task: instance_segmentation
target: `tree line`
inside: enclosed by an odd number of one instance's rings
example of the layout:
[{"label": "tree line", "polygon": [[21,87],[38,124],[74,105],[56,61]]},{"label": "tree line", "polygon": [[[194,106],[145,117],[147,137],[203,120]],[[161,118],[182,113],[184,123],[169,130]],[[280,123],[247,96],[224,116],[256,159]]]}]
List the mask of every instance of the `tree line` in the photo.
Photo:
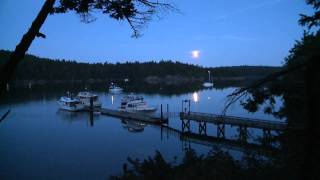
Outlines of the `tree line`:
[{"label": "tree line", "polygon": [[[178,76],[190,78],[197,78],[203,80],[208,80],[208,71],[211,71],[212,79],[217,79],[225,77],[261,77],[280,70],[280,67],[258,66],[243,66],[221,67],[209,68],[191,64],[183,63],[176,61],[167,60],[143,62],[139,62],[111,63],[107,62],[103,63],[89,63],[77,62],[73,60],[56,60],[38,57],[33,55],[26,55],[17,68],[14,74],[13,80],[67,80],[81,80],[83,81],[92,79],[95,80],[118,80],[126,78],[133,80],[141,80],[147,77],[154,76],[163,78],[169,75],[172,76]],[[11,52],[4,50],[0,50],[0,68],[2,68],[6,61],[9,59]]]}]

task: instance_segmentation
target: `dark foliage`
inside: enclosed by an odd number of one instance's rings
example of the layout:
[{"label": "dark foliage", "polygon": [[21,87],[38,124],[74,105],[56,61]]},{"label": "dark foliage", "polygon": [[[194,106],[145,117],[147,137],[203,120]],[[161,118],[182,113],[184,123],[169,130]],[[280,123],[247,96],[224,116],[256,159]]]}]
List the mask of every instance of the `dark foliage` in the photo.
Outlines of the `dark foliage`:
[{"label": "dark foliage", "polygon": [[[119,63],[114,64],[106,62],[104,63],[79,63],[75,61],[57,60],[53,60],[45,58],[41,58],[31,55],[26,55],[24,59],[17,68],[15,75],[15,80],[46,80],[50,81],[59,80],[69,81],[76,80],[86,81],[91,80],[100,80],[104,82],[111,80],[122,80],[129,77],[130,81],[141,80],[145,78],[154,76],[157,77],[164,78],[169,75],[184,78],[203,80],[207,79],[208,71],[209,69],[212,73],[213,79],[216,81],[241,77],[246,78],[242,80],[255,79],[279,70],[279,67],[255,66],[239,66],[229,67],[207,68],[190,64],[180,63],[182,62],[166,61],[133,62]],[[11,54],[9,51],[0,50],[0,69]]]},{"label": "dark foliage", "polygon": [[[309,114],[308,94],[307,89],[313,89],[318,82],[316,77],[319,71],[315,69],[314,65],[320,58],[320,30],[315,28],[316,32],[305,32],[301,40],[296,42],[293,47],[289,52],[289,55],[285,58],[283,68],[282,66],[282,71],[288,73],[284,73],[278,76],[275,76],[262,86],[253,86],[253,88],[247,88],[245,95],[249,96],[242,104],[244,108],[251,112],[254,112],[258,110],[260,105],[267,103],[270,105],[265,108],[265,112],[281,118],[285,116],[290,124],[300,124],[301,127],[306,123],[309,118],[308,112]],[[305,26],[318,28],[320,19],[319,12],[320,2],[317,0],[307,0],[306,3],[314,8],[316,13],[312,16],[301,15],[300,24]],[[275,102],[274,98],[281,95],[284,103],[280,109],[274,109]],[[310,73],[314,74],[311,77],[307,77]],[[309,92],[309,96],[317,97],[313,95]]]},{"label": "dark foliage", "polygon": [[108,15],[112,18],[118,20],[126,20],[130,25],[133,31],[133,36],[137,38],[140,34],[139,28],[140,30],[147,22],[151,20],[153,15],[158,13],[164,10],[177,10],[173,5],[159,1],[147,0],[60,0],[57,5],[54,9],[52,13],[65,13],[69,11],[74,11],[75,13],[80,15],[82,22],[89,23],[95,20],[93,13],[99,11],[104,14]]},{"label": "dark foliage", "polygon": [[189,148],[185,153],[181,163],[176,163],[176,161],[168,162],[162,157],[161,153],[157,151],[154,156],[142,161],[137,159],[133,160],[129,157],[128,160],[129,164],[124,164],[123,169],[123,174],[119,176],[111,176],[110,179],[119,180],[136,180],[141,179],[150,180],[173,179],[191,180],[194,179],[208,180],[212,179],[219,180],[227,180],[240,179],[238,180],[253,179],[269,180],[272,179],[299,179],[294,177],[295,171],[288,175],[289,171],[278,161],[272,161],[271,159],[265,160],[260,156],[246,153],[241,160],[236,160],[227,152],[217,149],[211,150],[207,156],[197,155],[195,151]]},{"label": "dark foliage", "polygon": [[320,24],[320,10],[319,12],[320,5],[320,1],[318,0],[306,0],[306,3],[314,8],[315,11],[313,15],[306,15],[302,14],[300,15],[301,17],[299,21],[299,24],[303,26],[307,26],[309,29],[313,27],[319,26]]},{"label": "dark foliage", "polygon": [[[270,106],[268,106],[265,110],[266,113],[271,113],[279,117],[285,117],[291,120],[290,124],[291,123],[302,123],[306,119],[307,115],[307,94],[306,89],[307,85],[305,79],[306,71],[306,67],[290,73],[284,76],[278,78],[264,87],[261,87],[249,90],[249,97],[243,104],[246,109],[252,112],[254,112],[258,109],[260,105],[267,102]],[[297,41],[293,48],[290,50],[290,54],[285,60],[285,64],[282,69],[289,69],[300,64],[304,64],[313,59],[319,59],[320,45],[320,33],[316,33],[315,35],[311,34],[305,34],[301,41]],[[274,108],[275,103],[274,96],[282,96],[283,102],[284,102],[283,106],[279,109]]]}]

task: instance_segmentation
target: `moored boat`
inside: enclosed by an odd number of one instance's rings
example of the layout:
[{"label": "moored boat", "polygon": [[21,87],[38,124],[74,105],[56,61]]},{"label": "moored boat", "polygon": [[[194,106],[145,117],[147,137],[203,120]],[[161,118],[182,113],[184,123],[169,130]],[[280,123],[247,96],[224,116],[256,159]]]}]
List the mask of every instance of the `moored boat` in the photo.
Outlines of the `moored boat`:
[{"label": "moored boat", "polygon": [[69,111],[79,111],[84,110],[85,107],[84,104],[82,104],[80,100],[72,97],[62,96],[64,97],[61,97],[58,101],[59,106],[60,104],[60,109],[66,110]]},{"label": "moored boat", "polygon": [[122,92],[123,90],[124,89],[120,87],[113,83],[112,82],[109,88],[109,92],[114,93]]},{"label": "moored boat", "polygon": [[133,112],[153,112],[157,110],[157,108],[155,107],[148,106],[147,102],[143,100],[145,99],[144,98],[140,96],[126,96],[121,99],[121,105],[119,109],[120,111]]},{"label": "moored boat", "polygon": [[90,107],[90,101],[91,97],[93,101],[93,107],[101,107],[102,105],[101,101],[99,99],[98,95],[88,92],[79,92],[77,96],[77,97],[85,107]]}]

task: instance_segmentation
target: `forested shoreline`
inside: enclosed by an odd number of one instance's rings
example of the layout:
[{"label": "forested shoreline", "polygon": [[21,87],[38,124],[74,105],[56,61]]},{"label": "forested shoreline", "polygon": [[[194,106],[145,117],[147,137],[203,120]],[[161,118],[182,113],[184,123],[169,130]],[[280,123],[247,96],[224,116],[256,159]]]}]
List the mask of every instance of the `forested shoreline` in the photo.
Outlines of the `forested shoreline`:
[{"label": "forested shoreline", "polygon": [[[27,84],[30,82],[34,84],[45,84],[52,83],[56,84],[69,82],[80,83],[98,83],[115,81],[120,83],[126,78],[133,82],[144,82],[150,84],[157,84],[178,85],[192,83],[200,83],[208,79],[208,71],[211,70],[212,80],[215,81],[240,81],[255,80],[263,77],[269,74],[280,70],[280,67],[264,66],[242,66],[220,67],[214,67],[210,68],[168,60],[142,62],[110,63],[106,61],[105,63],[84,63],[71,60],[56,60],[38,57],[33,55],[26,55],[24,59],[17,68],[12,82],[19,85]],[[0,50],[0,69],[9,57],[11,52],[4,50]]]}]

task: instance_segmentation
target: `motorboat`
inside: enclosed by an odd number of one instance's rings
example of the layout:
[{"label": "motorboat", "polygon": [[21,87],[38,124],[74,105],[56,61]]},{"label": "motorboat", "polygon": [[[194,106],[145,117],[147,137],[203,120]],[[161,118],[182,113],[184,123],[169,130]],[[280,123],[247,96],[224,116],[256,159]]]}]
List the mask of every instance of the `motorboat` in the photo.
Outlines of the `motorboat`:
[{"label": "motorboat", "polygon": [[146,113],[149,112],[153,112],[157,110],[157,108],[155,107],[148,106],[147,102],[146,102],[142,96],[132,96],[128,95],[130,96],[124,96],[121,100],[121,105],[119,109],[120,111],[133,112],[142,112]]},{"label": "motorboat", "polygon": [[122,123],[122,127],[126,129],[130,132],[140,132],[144,131],[144,126],[145,128],[146,124],[142,122],[130,120],[122,120],[121,123]]},{"label": "motorboat", "polygon": [[102,105],[101,101],[99,99],[98,95],[88,92],[79,92],[77,96],[77,97],[85,107],[90,107],[90,100],[92,97],[93,101],[93,107],[101,107]]},{"label": "motorboat", "polygon": [[120,92],[124,90],[123,89],[115,84],[116,83],[111,83],[110,87],[109,88],[109,92],[114,93]]},{"label": "motorboat", "polygon": [[203,85],[205,87],[209,87],[207,88],[212,87],[213,87],[213,82],[212,84],[211,80],[210,76],[211,77],[210,75],[210,71],[208,71],[208,82],[204,82]]},{"label": "motorboat", "polygon": [[74,98],[71,96],[65,96],[61,97],[58,101],[59,106],[60,104],[60,109],[66,110],[69,111],[79,111],[84,110],[85,106],[79,99],[75,98]]}]

